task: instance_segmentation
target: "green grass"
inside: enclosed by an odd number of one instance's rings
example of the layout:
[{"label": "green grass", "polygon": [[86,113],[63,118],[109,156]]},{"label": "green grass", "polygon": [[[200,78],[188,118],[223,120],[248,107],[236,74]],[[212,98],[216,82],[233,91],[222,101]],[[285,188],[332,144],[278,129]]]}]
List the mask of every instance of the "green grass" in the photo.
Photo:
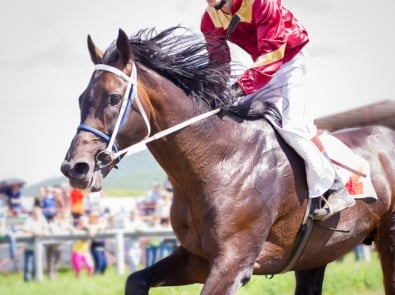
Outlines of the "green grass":
[{"label": "green grass", "polygon": [[[0,294],[5,294],[28,295],[32,294],[39,295],[112,295],[121,295],[124,291],[124,285],[127,275],[119,276],[117,275],[114,267],[110,267],[105,275],[89,277],[83,272],[80,278],[75,278],[70,269],[61,269],[55,280],[49,280],[46,278],[41,283],[36,281],[27,283],[23,282],[21,273],[16,274],[0,275]],[[380,295],[384,294],[382,282],[382,275],[376,253],[372,253],[372,260],[370,263],[362,262],[354,262],[353,254],[347,255],[343,262],[335,262],[328,265],[325,278],[323,295],[331,295],[346,294],[351,295],[355,294],[362,295]],[[291,272],[284,274],[275,276],[271,279],[261,276],[254,276],[250,282],[238,292],[238,295],[264,295],[293,294],[295,284],[293,273]],[[201,289],[202,285],[196,284],[194,285],[179,287],[164,287],[151,289],[150,295],[170,295],[199,294]]]}]

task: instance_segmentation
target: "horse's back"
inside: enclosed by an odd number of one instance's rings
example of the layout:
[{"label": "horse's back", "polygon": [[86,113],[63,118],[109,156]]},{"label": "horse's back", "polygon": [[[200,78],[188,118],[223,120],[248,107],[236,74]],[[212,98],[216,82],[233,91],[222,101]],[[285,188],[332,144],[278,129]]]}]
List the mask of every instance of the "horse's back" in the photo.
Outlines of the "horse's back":
[{"label": "horse's back", "polygon": [[[357,154],[366,160],[370,164],[371,178],[378,197],[382,201],[377,204],[380,209],[385,211],[382,206],[384,203],[386,209],[392,208],[395,201],[395,131],[387,127],[381,126],[368,126],[364,127],[340,130],[332,134],[352,149]],[[383,215],[383,211],[378,214]]]},{"label": "horse's back", "polygon": [[388,176],[393,175],[392,181],[395,181],[395,131],[387,127],[378,125],[376,126],[369,126],[357,128],[345,129],[334,132],[333,134],[356,153],[368,161],[372,167],[372,173],[378,173],[373,169],[382,169],[387,170]]},{"label": "horse's back", "polygon": [[[387,127],[378,125],[369,126],[354,128],[342,129],[331,133],[342,141],[352,149],[356,149],[365,147],[370,144],[377,145],[390,145],[386,147],[390,150],[394,147],[395,143],[395,131]],[[375,145],[370,148],[376,147]]]}]

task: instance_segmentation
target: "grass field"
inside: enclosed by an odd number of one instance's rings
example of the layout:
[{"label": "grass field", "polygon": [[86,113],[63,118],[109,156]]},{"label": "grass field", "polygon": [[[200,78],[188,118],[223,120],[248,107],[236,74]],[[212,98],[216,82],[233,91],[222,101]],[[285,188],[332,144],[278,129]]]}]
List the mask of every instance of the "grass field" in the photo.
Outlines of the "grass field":
[{"label": "grass field", "polygon": [[[0,274],[0,294],[25,295],[31,294],[40,295],[119,295],[123,294],[124,285],[127,275],[121,276],[117,275],[114,268],[110,267],[104,276],[87,277],[84,272],[81,277],[76,279],[70,269],[64,269],[60,270],[57,277],[53,280],[46,279],[41,282],[36,281],[27,283],[23,282],[22,273],[14,274]],[[324,295],[333,295],[344,294],[351,295],[355,294],[362,295],[380,295],[384,294],[382,283],[382,276],[376,252],[375,251],[372,255],[372,262],[355,262],[354,257],[352,253],[346,256],[342,262],[334,262],[328,265],[324,283]],[[292,272],[275,276],[271,279],[261,276],[254,276],[250,282],[238,292],[238,295],[280,295],[292,294],[295,284]],[[202,286],[198,284],[194,285],[179,287],[164,287],[151,289],[150,295],[170,295],[199,294]]]}]

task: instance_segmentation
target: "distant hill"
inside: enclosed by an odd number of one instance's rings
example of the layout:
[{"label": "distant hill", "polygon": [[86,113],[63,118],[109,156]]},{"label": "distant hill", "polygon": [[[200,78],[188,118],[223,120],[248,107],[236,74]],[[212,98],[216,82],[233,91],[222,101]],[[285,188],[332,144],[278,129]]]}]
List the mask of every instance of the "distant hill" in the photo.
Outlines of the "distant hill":
[{"label": "distant hill", "polygon": [[[164,183],[166,179],[166,174],[156,161],[152,156],[149,151],[146,150],[141,152],[124,158],[118,165],[119,169],[113,169],[105,179],[103,187],[103,191],[148,191],[156,180],[161,183]],[[47,179],[33,185],[25,187],[23,190],[24,195],[29,196],[34,196],[38,195],[39,189],[40,187],[49,185],[50,186],[63,183],[67,183],[68,181],[66,177],[58,177],[56,178]]]},{"label": "distant hill", "polygon": [[149,190],[154,182],[157,181],[161,183],[164,183],[166,179],[166,174],[153,157],[148,150],[129,156],[123,159],[119,164],[119,169],[113,169],[104,181],[104,189],[126,189],[145,190]]}]

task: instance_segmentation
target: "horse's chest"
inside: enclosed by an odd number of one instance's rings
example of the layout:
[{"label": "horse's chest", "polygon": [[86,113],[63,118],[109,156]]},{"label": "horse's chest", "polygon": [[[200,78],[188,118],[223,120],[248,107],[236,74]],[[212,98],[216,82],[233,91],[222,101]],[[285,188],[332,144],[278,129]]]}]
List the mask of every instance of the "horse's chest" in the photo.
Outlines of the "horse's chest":
[{"label": "horse's chest", "polygon": [[173,203],[171,211],[171,220],[173,229],[175,233],[180,244],[187,250],[200,256],[203,256],[204,250],[202,247],[202,230],[203,232],[202,214],[199,209],[192,205],[188,206]]}]

